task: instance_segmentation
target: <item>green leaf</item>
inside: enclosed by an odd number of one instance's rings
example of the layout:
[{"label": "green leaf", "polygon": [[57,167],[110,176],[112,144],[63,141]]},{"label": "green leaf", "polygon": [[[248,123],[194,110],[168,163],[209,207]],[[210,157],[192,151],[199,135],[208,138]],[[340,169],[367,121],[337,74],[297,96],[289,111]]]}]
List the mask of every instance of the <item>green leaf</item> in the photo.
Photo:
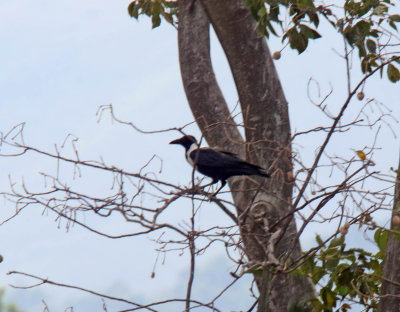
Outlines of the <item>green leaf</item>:
[{"label": "green leaf", "polygon": [[369,52],[375,54],[376,52],[376,44],[374,40],[370,39],[369,38],[366,42],[367,50],[368,48]]},{"label": "green leaf", "polygon": [[322,312],[324,307],[323,306],[323,305],[320,300],[316,299],[318,298],[314,298],[310,300],[311,305],[312,303],[313,308],[312,312]]},{"label": "green leaf", "polygon": [[317,31],[303,24],[300,24],[299,26],[301,33],[305,35],[307,38],[314,39],[320,38],[321,36]]},{"label": "green leaf", "polygon": [[330,289],[327,287],[323,287],[320,292],[321,299],[322,299],[326,306],[327,306],[330,308],[335,307],[337,298],[335,293]]},{"label": "green leaf", "polygon": [[332,271],[336,268],[339,263],[340,259],[337,253],[334,258],[327,259],[326,264],[327,269],[328,269]]},{"label": "green leaf", "polygon": [[298,32],[296,28],[294,27],[288,31],[289,42],[291,47],[291,48],[296,49],[300,55],[305,50],[308,44],[308,40],[306,36],[303,34]]},{"label": "green leaf", "polygon": [[373,10],[373,14],[378,15],[382,15],[388,11],[388,7],[385,5],[379,5]]},{"label": "green leaf", "polygon": [[276,22],[279,22],[277,23],[282,24],[279,18],[280,13],[279,6],[272,6],[274,7],[270,7],[269,14],[269,20]]},{"label": "green leaf", "polygon": [[376,260],[374,259],[370,261],[370,266],[373,271],[374,269],[375,274],[377,275],[381,275],[381,264]]},{"label": "green leaf", "polygon": [[361,293],[366,294],[367,294],[367,295],[371,293],[369,288],[368,285],[367,280],[366,282],[365,277],[361,277],[360,285],[359,290]]},{"label": "green leaf", "polygon": [[323,245],[323,241],[320,235],[317,234],[316,237],[316,241],[318,244],[319,245]]},{"label": "green leaf", "polygon": [[326,251],[320,253],[323,254],[325,257],[325,259],[332,259],[334,258],[339,254],[339,250],[337,248],[333,247],[329,247]]},{"label": "green leaf", "polygon": [[344,31],[344,34],[349,43],[352,45],[356,43],[361,43],[363,42],[365,37],[369,34],[371,25],[367,22],[362,20],[352,27],[351,26],[347,26]]},{"label": "green leaf", "polygon": [[321,267],[316,267],[314,271],[312,271],[312,280],[315,285],[316,285],[323,276],[327,274],[327,271]]},{"label": "green leaf", "polygon": [[257,13],[259,17],[264,17],[266,14],[267,13],[266,10],[265,6],[262,6],[258,11],[258,13]]},{"label": "green leaf", "polygon": [[311,273],[313,272],[315,268],[315,264],[314,257],[308,257],[305,261],[302,266],[303,271],[306,273]]},{"label": "green leaf", "polygon": [[382,32],[376,29],[372,29],[372,31],[371,29],[368,35],[372,37],[378,38]]},{"label": "green leaf", "polygon": [[400,15],[396,14],[391,15],[389,16],[389,20],[393,21],[394,22],[400,22]]},{"label": "green leaf", "polygon": [[342,235],[338,237],[336,237],[330,241],[329,248],[340,246],[341,246],[345,243],[344,242],[345,237]]},{"label": "green leaf", "polygon": [[319,19],[318,14],[316,14],[314,10],[309,10],[307,13],[308,17],[309,17],[311,22],[317,27],[318,27],[319,23]]},{"label": "green leaf", "polygon": [[369,11],[371,7],[372,6],[368,5],[368,1],[367,0],[367,5],[365,5],[365,4],[358,9],[353,13],[359,17],[360,17],[364,15],[369,12]]},{"label": "green leaf", "polygon": [[396,67],[391,63],[388,66],[387,70],[387,74],[390,81],[394,83],[400,80],[400,72],[398,68]]},{"label": "green leaf", "polygon": [[297,4],[298,8],[302,9],[313,8],[314,8],[314,5],[313,0],[297,0]]},{"label": "green leaf", "polygon": [[272,33],[276,36],[278,36],[277,32],[275,30],[272,25],[269,21],[270,20],[266,20],[266,25],[271,32]]},{"label": "green leaf", "polygon": [[347,265],[341,265],[341,266],[338,273],[337,274],[337,281],[338,285],[342,285],[351,287],[351,281],[353,280],[354,276],[353,272],[351,271],[349,266]]},{"label": "green leaf", "polygon": [[153,29],[157,27],[161,24],[161,19],[159,14],[153,14],[151,19],[152,21],[152,27]]},{"label": "green leaf", "polygon": [[391,27],[397,31],[397,27],[395,23],[393,21],[389,21],[388,23]]},{"label": "green leaf", "polygon": [[347,295],[349,290],[350,289],[346,286],[342,285],[343,286],[338,286],[337,288],[337,292],[343,297]]},{"label": "green leaf", "polygon": [[366,56],[367,54],[364,43],[362,40],[361,42],[357,43],[356,46],[358,49],[360,59],[361,58]]},{"label": "green leaf", "polygon": [[359,21],[354,27],[361,35],[365,36],[369,33],[371,25],[370,23],[363,20]]},{"label": "green leaf", "polygon": [[369,62],[369,58],[366,57],[362,59],[361,63],[361,67],[362,73],[370,72],[372,69]]},{"label": "green leaf", "polygon": [[163,5],[167,8],[177,8],[178,6],[177,1],[163,1]]},{"label": "green leaf", "polygon": [[[378,229],[375,231],[374,238],[375,242],[377,243],[378,247],[382,253],[384,253],[386,252],[388,239],[389,233],[387,230]],[[389,65],[391,65],[390,63]]]},{"label": "green leaf", "polygon": [[168,23],[173,24],[173,15],[170,13],[165,13],[164,16],[165,19]]},{"label": "green leaf", "polygon": [[134,3],[137,1],[132,1],[128,6],[127,11],[128,9],[128,14],[132,17],[136,19],[138,19],[139,11],[140,7],[139,4]]}]

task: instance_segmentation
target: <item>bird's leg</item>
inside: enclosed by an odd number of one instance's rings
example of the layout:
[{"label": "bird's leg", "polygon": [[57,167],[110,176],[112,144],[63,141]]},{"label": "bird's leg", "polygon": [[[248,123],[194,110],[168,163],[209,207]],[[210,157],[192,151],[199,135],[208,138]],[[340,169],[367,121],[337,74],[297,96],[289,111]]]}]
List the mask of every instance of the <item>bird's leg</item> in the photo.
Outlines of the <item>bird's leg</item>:
[{"label": "bird's leg", "polygon": [[221,185],[219,189],[214,193],[213,192],[212,197],[215,197],[218,193],[226,184],[226,180],[221,180]]}]

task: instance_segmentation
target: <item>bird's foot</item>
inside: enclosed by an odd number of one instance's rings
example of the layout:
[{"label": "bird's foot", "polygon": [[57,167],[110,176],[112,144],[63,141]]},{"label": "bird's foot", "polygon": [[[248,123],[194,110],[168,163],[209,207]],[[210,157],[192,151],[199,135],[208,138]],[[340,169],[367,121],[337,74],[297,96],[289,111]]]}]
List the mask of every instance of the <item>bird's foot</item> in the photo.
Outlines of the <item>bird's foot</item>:
[{"label": "bird's foot", "polygon": [[201,185],[197,185],[194,187],[194,191],[198,194],[200,194],[204,193],[204,187],[200,186]]},{"label": "bird's foot", "polygon": [[210,193],[212,194],[209,193],[207,197],[210,202],[216,199],[216,193]]},{"label": "bird's foot", "polygon": [[217,198],[216,196],[219,192],[221,189],[220,187],[216,192],[209,194],[208,197],[209,201],[213,201],[212,200]]}]

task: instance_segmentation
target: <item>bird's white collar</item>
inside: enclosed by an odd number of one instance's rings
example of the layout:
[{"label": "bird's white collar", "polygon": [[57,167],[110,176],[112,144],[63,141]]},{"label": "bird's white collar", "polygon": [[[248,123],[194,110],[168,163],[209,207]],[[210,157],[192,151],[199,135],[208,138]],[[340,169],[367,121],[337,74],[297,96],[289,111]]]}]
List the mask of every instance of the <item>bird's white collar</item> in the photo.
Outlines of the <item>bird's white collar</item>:
[{"label": "bird's white collar", "polygon": [[191,152],[193,152],[195,150],[199,149],[199,146],[195,143],[193,143],[186,152],[185,157],[186,155],[186,159],[188,162],[192,167],[194,166],[194,162],[191,158],[190,156]]}]

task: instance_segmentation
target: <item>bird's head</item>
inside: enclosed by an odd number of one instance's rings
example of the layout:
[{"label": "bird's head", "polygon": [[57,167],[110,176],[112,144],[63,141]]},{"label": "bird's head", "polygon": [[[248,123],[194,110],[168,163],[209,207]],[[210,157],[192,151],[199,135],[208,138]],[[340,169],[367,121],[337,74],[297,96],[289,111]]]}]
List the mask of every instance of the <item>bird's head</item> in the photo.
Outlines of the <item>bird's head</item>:
[{"label": "bird's head", "polygon": [[190,135],[186,135],[178,139],[172,141],[168,144],[178,144],[183,146],[187,150],[189,149],[192,144],[197,144],[196,138]]}]

